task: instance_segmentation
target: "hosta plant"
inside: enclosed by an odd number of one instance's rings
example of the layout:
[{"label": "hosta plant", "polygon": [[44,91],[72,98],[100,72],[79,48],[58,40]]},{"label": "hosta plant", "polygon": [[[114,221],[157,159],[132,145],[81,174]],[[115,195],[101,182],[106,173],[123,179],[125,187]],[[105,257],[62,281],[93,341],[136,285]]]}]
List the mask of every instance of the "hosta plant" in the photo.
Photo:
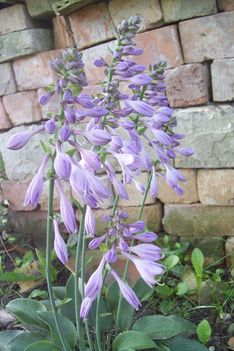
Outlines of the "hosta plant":
[{"label": "hosta plant", "polygon": [[[59,110],[57,114],[50,113],[46,122],[32,130],[16,134],[9,139],[7,148],[17,150],[25,146],[35,134],[46,133],[48,142],[41,142],[45,153],[37,173],[32,180],[25,197],[25,205],[38,206],[45,178],[49,180],[46,250],[46,272],[49,300],[40,302],[30,299],[17,299],[7,304],[7,310],[14,314],[19,322],[18,329],[5,331],[0,334],[0,346],[6,351],[60,350],[65,351],[102,351],[107,350],[120,351],[144,350],[199,351],[206,350],[205,346],[187,338],[197,331],[192,324],[176,316],[167,317],[155,315],[135,319],[134,310],[138,310],[154,285],[158,284],[165,268],[160,262],[162,255],[160,247],[154,245],[158,235],[148,229],[144,221],[143,212],[148,193],[156,199],[158,190],[158,177],[164,177],[169,185],[179,196],[183,194],[181,184],[186,178],[172,165],[177,154],[188,156],[192,154],[191,149],[180,146],[180,141],[184,136],[174,131],[176,122],[166,96],[164,78],[165,62],[160,62],[146,67],[135,62],[135,58],[142,54],[143,50],[137,47],[134,39],[140,25],[140,18],[136,16],[122,22],[116,30],[116,41],[109,48],[111,60],[97,57],[93,64],[104,71],[104,78],[96,95],[90,96],[81,53],[74,48],[64,50],[62,56],[51,61],[51,67],[57,74],[57,79],[40,99],[40,103],[45,106],[54,94],[60,97]],[[64,287],[51,287],[51,262],[52,244],[58,258],[65,266],[68,262],[69,252],[61,231],[62,222],[76,247],[75,270]],[[119,208],[119,200],[128,201],[128,184],[133,185],[143,195],[138,217],[132,220],[126,210]],[[95,210],[112,197],[111,186],[114,194],[112,211],[105,214],[102,219],[103,233],[97,237],[96,230]],[[86,279],[87,249],[101,252],[98,266]],[[140,279],[131,287],[128,278],[129,263],[137,269]],[[60,195],[60,212],[56,213],[53,209],[54,187]],[[65,182],[72,188],[73,199],[69,199],[64,190]],[[122,272],[116,268],[120,260],[125,262],[125,268]],[[109,185],[104,184],[99,173],[106,174]],[[147,176],[146,184],[139,180],[143,171]]]}]

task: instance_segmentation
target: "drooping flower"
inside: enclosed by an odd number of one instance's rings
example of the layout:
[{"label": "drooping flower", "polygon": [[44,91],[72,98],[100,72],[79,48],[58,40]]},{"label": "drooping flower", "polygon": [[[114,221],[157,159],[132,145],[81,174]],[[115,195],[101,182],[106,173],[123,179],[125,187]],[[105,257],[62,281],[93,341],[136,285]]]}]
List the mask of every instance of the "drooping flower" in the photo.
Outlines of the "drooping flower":
[{"label": "drooping flower", "polygon": [[31,137],[37,133],[42,132],[40,131],[44,130],[44,126],[42,126],[33,131],[26,131],[17,133],[11,136],[8,141],[6,147],[9,149],[13,150],[17,150],[25,146],[31,138]]},{"label": "drooping flower", "polygon": [[68,262],[68,252],[67,247],[59,231],[58,224],[56,220],[53,220],[54,232],[54,249],[57,256],[62,263],[65,264]]},{"label": "drooping flower", "polygon": [[61,151],[61,147],[59,143],[57,141],[56,146],[56,156],[54,161],[54,165],[55,171],[58,177],[65,179],[69,178],[71,173],[71,164],[70,157],[65,153]]},{"label": "drooping flower", "polygon": [[85,217],[85,230],[88,235],[93,236],[95,235],[95,231],[96,227],[95,223],[96,223],[94,215],[92,210],[88,205],[86,210]]},{"label": "drooping flower", "polygon": [[77,225],[74,210],[71,204],[67,198],[66,197],[58,180],[56,180],[56,186],[58,190],[60,197],[60,211],[62,220],[69,233],[73,233],[76,232],[77,228]]}]

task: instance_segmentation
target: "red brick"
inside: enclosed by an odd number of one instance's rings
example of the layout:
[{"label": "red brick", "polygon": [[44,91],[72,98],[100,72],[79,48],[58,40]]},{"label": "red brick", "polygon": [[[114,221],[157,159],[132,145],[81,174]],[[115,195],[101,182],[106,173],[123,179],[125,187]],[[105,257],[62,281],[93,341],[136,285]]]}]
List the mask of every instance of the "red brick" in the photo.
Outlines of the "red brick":
[{"label": "red brick", "polygon": [[220,11],[234,11],[234,1],[232,0],[218,0],[217,3],[218,7]]},{"label": "red brick", "polygon": [[32,56],[27,57],[18,59],[13,62],[13,67],[18,88],[20,91],[24,90],[28,90],[46,87],[47,85],[51,84],[54,80],[55,74],[50,67],[50,60],[60,55],[60,50],[56,51],[49,51],[36,54]]},{"label": "red brick", "polygon": [[172,69],[166,71],[166,86],[167,96],[171,107],[185,107],[198,105],[205,104],[209,101],[209,74],[208,67],[204,65],[200,64],[190,64]]},{"label": "red brick", "polygon": [[109,12],[107,3],[102,2],[97,4],[86,7],[75,12],[69,17],[70,23],[76,45],[79,48],[83,48],[88,47],[93,45],[110,39],[114,37],[114,26]]},{"label": "red brick", "polygon": [[9,201],[10,207],[12,210],[19,211],[28,211],[32,210],[32,206],[25,206],[23,205],[26,192],[27,192],[28,186],[30,182],[28,181],[16,181],[4,180],[1,182],[1,186],[4,197],[6,199]]},{"label": "red brick", "polygon": [[234,24],[234,12],[227,12],[225,13],[220,13],[215,15],[198,18],[180,22],[179,27],[182,45],[185,61],[190,63],[195,62],[201,62],[214,59],[234,57],[234,47],[233,42],[234,30],[233,32]]},{"label": "red brick", "polygon": [[65,16],[57,16],[52,19],[53,25],[54,41],[55,49],[61,49],[74,46],[74,41],[72,33],[68,22]]},{"label": "red brick", "polygon": [[3,100],[0,96],[0,130],[2,130],[11,128],[12,125],[9,119],[7,114],[3,103]]},{"label": "red brick", "polygon": [[35,91],[23,91],[25,92],[20,92],[13,94],[8,95],[3,97],[3,101],[6,111],[8,114],[11,121],[14,126],[20,125],[26,123],[30,123],[38,121],[42,119],[41,111],[39,106],[37,92]]},{"label": "red brick", "polygon": [[162,13],[160,4],[159,0],[127,0],[129,1],[123,0],[111,0],[109,3],[109,8],[111,16],[115,25],[118,26],[123,19],[127,19],[132,16],[139,15],[141,16],[142,20],[140,31],[144,31],[150,28],[154,28],[158,26],[162,23]]},{"label": "red brick", "polygon": [[179,66],[183,64],[183,59],[176,25],[171,25],[161,28],[157,29],[143,33],[137,34],[136,41],[139,47],[144,49],[144,54],[141,56],[137,56],[136,59],[137,62],[142,64],[147,65],[157,62],[162,59],[167,61],[169,67],[174,67]]}]

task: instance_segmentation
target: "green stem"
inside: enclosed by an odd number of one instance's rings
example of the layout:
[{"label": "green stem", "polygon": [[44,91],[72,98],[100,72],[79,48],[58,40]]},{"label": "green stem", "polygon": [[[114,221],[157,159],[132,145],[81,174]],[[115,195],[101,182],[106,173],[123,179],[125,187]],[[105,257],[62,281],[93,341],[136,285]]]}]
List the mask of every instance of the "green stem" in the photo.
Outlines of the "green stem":
[{"label": "green stem", "polygon": [[79,313],[80,315],[81,295],[79,289],[79,273],[80,261],[82,246],[82,237],[84,230],[85,209],[84,211],[84,208],[81,212],[81,218],[78,236],[78,240],[76,250],[75,271],[75,309],[76,323],[77,333],[79,341],[79,345],[80,351],[84,351],[85,350],[85,346],[82,327],[82,324]]},{"label": "green stem", "polygon": [[[81,293],[82,299],[83,301],[84,296],[85,278],[85,267],[86,249],[85,236],[84,223],[82,223],[82,252],[81,257],[82,255],[81,262],[81,273],[82,289]],[[85,320],[85,324],[86,334],[88,341],[90,351],[94,350],[93,349],[93,345],[90,333],[88,322],[89,321]],[[84,206],[82,210],[82,212],[84,215],[85,217],[86,210],[86,206]]]},{"label": "green stem", "polygon": [[[141,205],[137,220],[141,220],[143,211],[148,194],[150,189],[150,185],[152,178],[152,173],[150,173],[148,177],[146,189]],[[117,335],[119,327],[119,323],[120,313],[122,301],[122,295],[120,292],[119,297],[119,299],[117,311],[116,316],[116,335]],[[123,277],[123,281],[125,282],[127,275],[129,264],[129,259],[127,259],[125,266]],[[134,238],[131,242],[131,245],[135,244],[134,243]]]},{"label": "green stem", "polygon": [[54,318],[56,327],[60,340],[63,350],[66,351],[68,350],[67,346],[64,341],[61,331],[59,323],[58,318],[55,302],[53,295],[51,275],[51,259],[52,235],[53,207],[54,185],[54,172],[53,159],[52,161],[52,165],[50,171],[48,197],[47,223],[46,244],[46,277],[49,296],[49,298]]},{"label": "green stem", "polygon": [[[97,299],[96,312],[96,335],[97,347],[98,351],[104,351],[103,347],[105,348],[104,344],[102,348],[102,346],[100,334],[100,303],[102,292],[101,290],[100,292]],[[105,266],[103,277],[103,286],[104,284],[107,273],[107,270]]]}]

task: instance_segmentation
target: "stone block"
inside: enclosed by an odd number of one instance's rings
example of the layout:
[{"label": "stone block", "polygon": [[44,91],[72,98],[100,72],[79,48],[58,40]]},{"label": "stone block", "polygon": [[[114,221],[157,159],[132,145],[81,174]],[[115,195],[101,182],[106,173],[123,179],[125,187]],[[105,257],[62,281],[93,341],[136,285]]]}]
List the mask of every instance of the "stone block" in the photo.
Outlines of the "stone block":
[{"label": "stone block", "polygon": [[163,177],[159,177],[157,178],[158,184],[158,195],[157,197],[162,203],[167,204],[177,203],[180,204],[186,204],[199,202],[197,187],[197,171],[192,169],[181,169],[183,170],[178,170],[184,175],[186,179],[186,183],[181,183],[182,187],[184,190],[184,195],[182,196],[178,196],[169,186],[166,181]]},{"label": "stone block", "polygon": [[51,6],[59,0],[42,0],[38,1],[32,0],[26,0],[26,4],[29,15],[33,18],[39,19],[43,19],[48,20],[49,17],[53,17],[54,16],[54,12]]},{"label": "stone block", "polygon": [[166,232],[170,234],[181,236],[192,237],[208,237],[229,236],[234,235],[234,224],[233,207],[229,206],[226,207],[222,206],[207,206],[200,204],[184,205],[180,205],[165,205],[164,210],[163,227]]},{"label": "stone block", "polygon": [[44,133],[35,134],[24,148],[14,151],[10,150],[6,148],[7,141],[9,140],[10,136],[19,132],[30,130],[34,130],[38,128],[38,126],[33,125],[31,126],[24,126],[16,127],[4,133],[0,133],[0,151],[5,167],[6,175],[9,180],[15,180],[13,181],[22,180],[30,180],[36,173],[43,157],[44,156],[44,152],[41,147],[40,140],[47,141],[47,135]]},{"label": "stone block", "polygon": [[225,243],[225,247],[226,255],[228,255],[227,259],[226,257],[226,262],[228,267],[233,269],[234,267],[234,237],[230,237],[229,239],[228,237]]},{"label": "stone block", "polygon": [[30,17],[24,4],[18,4],[0,10],[0,21],[1,25],[0,30],[0,35],[2,35],[13,32],[40,26],[41,24]]},{"label": "stone block", "polygon": [[103,2],[94,4],[79,10],[76,12],[72,13],[69,17],[71,28],[76,45],[79,49],[92,46],[92,45],[106,41],[114,37],[114,26],[109,12],[107,3]]},{"label": "stone block", "polygon": [[185,61],[190,63],[195,62],[200,62],[215,59],[234,57],[234,47],[233,43],[234,29],[234,12],[227,12],[225,13],[221,13],[214,15],[198,18],[180,22],[179,27],[183,52]]},{"label": "stone block", "polygon": [[138,15],[142,17],[142,21],[140,31],[144,31],[147,29],[154,28],[162,24],[162,13],[160,4],[159,0],[144,0],[144,2],[140,0],[127,0],[129,1],[121,0],[111,0],[109,3],[109,10],[114,23],[116,27],[120,24],[123,19],[127,19],[133,16]]},{"label": "stone block", "polygon": [[[43,211],[47,211],[48,207],[48,196],[49,182],[50,181],[46,180],[43,185],[43,190],[40,199],[39,203],[40,205],[40,210]],[[59,211],[60,207],[60,197],[56,187],[55,186],[54,193],[53,210],[55,211]],[[69,183],[68,183],[64,181],[60,181],[64,193],[68,200],[71,200],[71,189]]]},{"label": "stone block", "polygon": [[1,183],[2,193],[3,191],[4,198],[8,200],[9,204],[11,210],[16,211],[30,211],[33,209],[32,206],[25,206],[23,205],[25,196],[26,193],[30,182],[28,181],[17,181],[3,180]]},{"label": "stone block", "polygon": [[217,0],[217,3],[219,11],[234,11],[234,4],[233,0]]},{"label": "stone block", "polygon": [[209,100],[209,71],[207,65],[197,64],[190,64],[170,69],[165,72],[166,80],[166,90],[168,99],[171,107],[186,107],[190,106],[206,104]]},{"label": "stone block", "polygon": [[67,18],[62,16],[55,16],[57,17],[53,17],[52,21],[53,23],[54,43],[55,49],[61,49],[75,46],[73,37]]},{"label": "stone block", "polygon": [[41,235],[45,238],[46,231],[47,217],[47,213],[39,210],[34,210],[36,211],[9,211],[9,220],[12,226],[14,232],[16,232],[18,236],[23,235],[28,235],[26,234],[34,235],[36,234]]},{"label": "stone block", "polygon": [[[143,194],[137,190],[135,185],[133,182],[130,184],[126,184],[126,186],[125,187],[128,193],[129,199],[128,201],[125,200],[120,198],[119,201],[119,206],[123,207],[136,206],[140,206],[143,200],[144,194]],[[135,178],[135,180],[142,184],[146,187],[148,176],[148,174],[146,173],[142,173],[139,177]],[[149,193],[146,199],[146,205],[155,203],[156,200],[150,196],[150,194]]]},{"label": "stone block", "polygon": [[152,30],[144,33],[140,33],[136,35],[136,42],[138,46],[144,50],[143,55],[135,57],[134,58],[135,61],[142,64],[147,66],[150,64],[156,63],[160,60],[166,60],[168,64],[168,68],[173,67],[179,66],[183,64],[183,59],[180,44],[179,38],[176,25],[171,25],[165,27]]},{"label": "stone block", "polygon": [[[3,100],[0,96],[0,130],[8,129],[12,127],[12,124],[7,114],[3,103]],[[0,138],[1,140],[1,135]]]},{"label": "stone block", "polygon": [[15,58],[33,54],[37,52],[43,51],[47,51],[53,49],[53,44],[52,31],[48,29],[26,29],[21,31],[9,33],[0,37],[0,62],[10,61]]},{"label": "stone block", "polygon": [[164,19],[166,23],[176,22],[195,17],[205,16],[217,13],[216,0],[199,0],[191,2],[190,0],[161,0],[161,3]]},{"label": "stone block", "polygon": [[3,102],[6,110],[13,125],[15,126],[27,123],[30,123],[38,121],[42,119],[41,111],[39,106],[37,92],[35,91],[24,91],[13,94],[8,95],[3,97]]},{"label": "stone block", "polygon": [[[156,232],[160,231],[161,227],[162,213],[163,209],[162,208],[162,204],[158,201],[157,203],[150,205],[145,206],[142,215],[142,220],[144,220],[149,230],[151,230]],[[112,209],[102,210],[104,209],[98,209],[94,211],[94,212],[96,220],[96,234],[100,235],[105,233],[106,228],[107,230],[108,224],[102,221],[102,217],[105,215],[109,215],[112,213]],[[129,206],[128,208],[124,208],[128,213],[129,214],[128,223],[131,223],[137,220],[139,212],[139,207],[133,206]],[[77,213],[77,219],[79,215],[79,210]]]},{"label": "stone block", "polygon": [[212,88],[213,94],[213,100],[221,102],[234,100],[234,58],[232,59],[220,60],[214,61],[211,65]]},{"label": "stone block", "polygon": [[188,146],[192,147],[194,151],[194,155],[189,157],[179,156],[175,159],[175,165],[179,168],[230,168],[234,167],[233,151],[234,143],[234,120],[233,118],[234,110],[233,106],[226,104],[221,105],[196,107],[178,110],[174,114],[177,119],[177,126],[175,129],[176,132],[185,134],[186,138],[181,143],[182,146]]},{"label": "stone block", "polygon": [[12,67],[10,63],[2,63],[4,64],[0,64],[0,96],[1,96],[9,94],[14,93],[17,91],[15,79],[14,74]]},{"label": "stone block", "polygon": [[232,169],[221,170],[198,170],[198,190],[200,202],[205,205],[234,205],[234,170]]},{"label": "stone block", "polygon": [[28,90],[46,87],[46,86],[54,82],[55,75],[54,71],[50,67],[50,60],[60,56],[60,51],[56,51],[52,50],[53,51],[43,52],[38,54],[23,58],[18,59],[13,62],[13,67],[18,88],[20,91],[24,90]]}]

